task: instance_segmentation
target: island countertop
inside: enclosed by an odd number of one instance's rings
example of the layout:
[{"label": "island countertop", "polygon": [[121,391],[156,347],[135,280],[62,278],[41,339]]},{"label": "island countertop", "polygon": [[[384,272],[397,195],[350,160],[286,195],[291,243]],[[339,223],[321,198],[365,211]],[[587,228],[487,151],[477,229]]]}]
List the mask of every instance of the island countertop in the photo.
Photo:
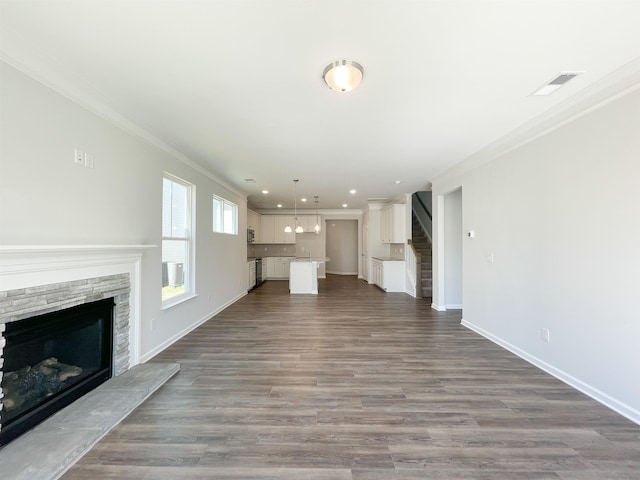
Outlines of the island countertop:
[{"label": "island countertop", "polygon": [[297,258],[290,260],[293,262],[310,262],[325,263],[330,261],[329,257],[296,257]]}]

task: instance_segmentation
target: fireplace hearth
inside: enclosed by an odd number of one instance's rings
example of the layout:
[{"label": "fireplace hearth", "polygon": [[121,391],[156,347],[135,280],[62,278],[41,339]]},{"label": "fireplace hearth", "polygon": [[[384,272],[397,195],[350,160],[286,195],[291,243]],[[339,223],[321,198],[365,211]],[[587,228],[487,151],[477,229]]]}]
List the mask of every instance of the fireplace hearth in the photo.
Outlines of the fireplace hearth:
[{"label": "fireplace hearth", "polygon": [[4,360],[2,381],[3,405],[0,415],[2,428],[0,432],[0,447],[110,378],[113,370],[113,298],[87,303],[7,324],[4,334],[5,343],[3,355]]}]

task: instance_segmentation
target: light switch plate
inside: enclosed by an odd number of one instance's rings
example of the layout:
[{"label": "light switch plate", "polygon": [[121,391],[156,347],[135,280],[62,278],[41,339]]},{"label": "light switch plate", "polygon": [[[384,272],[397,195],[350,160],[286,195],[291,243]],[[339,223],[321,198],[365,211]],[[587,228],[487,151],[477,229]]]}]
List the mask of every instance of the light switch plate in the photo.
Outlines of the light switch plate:
[{"label": "light switch plate", "polygon": [[74,156],[74,163],[77,165],[84,166],[85,164],[85,154],[82,150],[78,149],[75,149]]}]

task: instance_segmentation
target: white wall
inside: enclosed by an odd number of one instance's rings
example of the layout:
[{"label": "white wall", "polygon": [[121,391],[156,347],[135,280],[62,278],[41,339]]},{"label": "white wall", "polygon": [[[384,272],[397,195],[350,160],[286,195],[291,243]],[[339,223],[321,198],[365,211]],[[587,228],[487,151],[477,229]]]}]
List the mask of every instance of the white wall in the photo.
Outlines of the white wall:
[{"label": "white wall", "polygon": [[[640,384],[638,380],[640,325],[637,302],[640,290],[640,134],[640,89],[632,92],[582,116],[482,166],[466,172],[445,175],[433,181],[434,201],[441,202],[444,194],[459,186],[463,187],[463,231],[475,230],[476,238],[463,240],[464,324],[508,348],[640,423]],[[441,276],[443,257],[436,255],[434,304],[444,294]],[[541,341],[541,327],[550,329],[550,343]],[[494,253],[494,264],[486,261],[487,253]],[[434,227],[441,230],[440,221],[436,217]],[[436,206],[435,215],[442,215],[442,209]]]},{"label": "white wall", "polygon": [[[161,244],[162,175],[167,171],[196,185],[196,291],[199,296],[169,310],[161,311],[161,252],[159,247],[145,252],[142,265],[141,324],[141,355],[146,359],[196,325],[246,293],[244,267],[246,260],[246,199],[160,149],[122,130],[4,63],[0,62],[1,85],[0,100],[0,245],[67,244]],[[239,236],[213,234],[211,230],[212,194],[222,196],[238,204],[240,215]],[[74,151],[77,147],[95,155],[95,169],[87,169],[73,164]]]},{"label": "white wall", "polygon": [[358,222],[355,220],[339,220],[327,219],[326,224],[326,246],[327,256],[331,259],[326,268],[327,273],[342,274],[358,274]]},{"label": "white wall", "polygon": [[463,297],[462,282],[462,266],[463,245],[462,241],[463,237],[462,226],[462,190],[458,189],[444,196],[444,236],[445,240],[444,245],[445,267],[445,305],[447,309],[457,309],[462,308]]},{"label": "white wall", "polygon": [[[321,227],[322,229],[319,234],[312,232],[307,232],[300,234],[296,234],[296,243],[295,247],[297,256],[307,256],[310,250],[312,257],[326,257],[326,247],[325,243],[326,235],[326,229],[324,221],[322,220]],[[323,263],[319,265],[318,272],[318,278],[326,278],[326,273],[325,264]]]}]

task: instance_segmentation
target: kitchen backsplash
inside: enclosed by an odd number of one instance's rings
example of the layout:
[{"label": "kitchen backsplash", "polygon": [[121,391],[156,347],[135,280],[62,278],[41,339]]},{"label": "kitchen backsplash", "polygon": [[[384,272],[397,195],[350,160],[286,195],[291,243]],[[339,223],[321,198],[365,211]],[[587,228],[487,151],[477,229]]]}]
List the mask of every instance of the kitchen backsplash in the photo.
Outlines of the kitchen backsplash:
[{"label": "kitchen backsplash", "polygon": [[296,244],[264,244],[254,243],[247,245],[247,257],[273,257],[292,256],[296,256]]},{"label": "kitchen backsplash", "polygon": [[404,260],[405,258],[405,245],[401,243],[399,244],[390,244],[390,258],[393,260]]}]

